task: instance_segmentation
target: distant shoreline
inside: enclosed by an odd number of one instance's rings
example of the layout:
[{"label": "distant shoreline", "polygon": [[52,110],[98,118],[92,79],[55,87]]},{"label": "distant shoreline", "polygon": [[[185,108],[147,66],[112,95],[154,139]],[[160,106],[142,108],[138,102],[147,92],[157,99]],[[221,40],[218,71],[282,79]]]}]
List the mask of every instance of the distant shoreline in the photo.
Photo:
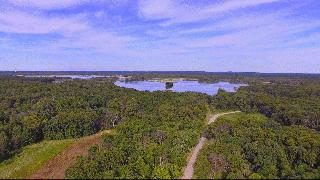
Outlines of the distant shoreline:
[{"label": "distant shoreline", "polygon": [[320,75],[320,71],[319,73],[311,73],[291,72],[240,72],[231,72],[233,71],[225,72],[221,72],[201,71],[12,71],[8,71],[0,70],[0,75],[3,74],[36,74],[57,75],[61,75],[80,74],[87,75],[108,74],[214,74],[220,75],[227,74],[248,75]]}]

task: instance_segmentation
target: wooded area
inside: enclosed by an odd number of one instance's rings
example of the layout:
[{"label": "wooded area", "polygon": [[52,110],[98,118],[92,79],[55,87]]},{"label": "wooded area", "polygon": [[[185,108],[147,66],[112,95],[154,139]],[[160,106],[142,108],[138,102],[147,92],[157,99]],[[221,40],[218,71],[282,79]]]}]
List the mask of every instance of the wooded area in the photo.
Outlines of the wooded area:
[{"label": "wooded area", "polygon": [[196,169],[195,178],[216,178],[239,179],[248,178],[252,179],[297,178],[311,179],[320,177],[319,161],[320,141],[320,137],[318,132],[301,126],[282,126],[270,119],[258,114],[246,114],[242,113],[222,117],[208,128],[205,132],[207,138],[211,140],[208,146],[201,152],[195,168]]},{"label": "wooded area", "polygon": [[242,88],[237,93],[228,93],[220,90],[217,96],[214,97],[213,104],[215,107],[223,109],[239,109],[244,112],[258,112],[265,115],[286,126],[293,125],[302,125],[320,131],[320,85],[319,81],[312,81],[309,83],[303,83],[299,85],[295,85],[289,84],[290,85],[276,84],[258,84]]},{"label": "wooded area", "polygon": [[[280,76],[270,76],[260,77],[250,76],[182,75],[191,78],[198,78],[202,81],[215,81],[221,76],[222,79],[249,83],[249,87],[242,87],[235,93],[230,93],[220,90],[217,96],[212,96],[196,93],[176,93],[168,91],[160,92],[142,92],[118,87],[113,84],[114,78],[100,78],[89,80],[70,80],[55,84],[55,78],[29,78],[6,76],[0,76],[0,162],[17,153],[21,147],[44,140],[76,138],[93,134],[104,129],[114,129],[115,133],[104,136],[104,145],[100,147],[92,147],[88,157],[81,157],[76,164],[67,171],[66,175],[70,178],[179,178],[182,174],[182,170],[186,163],[188,154],[202,133],[213,142],[203,150],[196,166],[196,177],[207,178],[215,177],[226,178],[269,178],[320,177],[320,149],[319,145],[320,115],[320,81],[318,77]],[[221,119],[205,130],[206,116],[210,110],[240,110],[246,113],[259,113],[265,115],[234,115]],[[132,78],[167,77],[172,75],[137,75]]]}]

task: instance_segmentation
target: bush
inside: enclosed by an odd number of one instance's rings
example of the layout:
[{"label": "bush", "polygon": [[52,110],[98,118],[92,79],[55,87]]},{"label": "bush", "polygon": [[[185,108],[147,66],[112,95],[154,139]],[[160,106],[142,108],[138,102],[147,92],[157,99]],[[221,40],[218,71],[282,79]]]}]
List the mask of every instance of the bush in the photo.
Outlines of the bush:
[{"label": "bush", "polygon": [[72,110],[58,113],[57,115],[46,123],[44,129],[44,134],[46,139],[59,139],[74,138],[78,138],[84,136],[93,134],[98,131],[100,130],[99,123],[99,119],[95,111],[91,110],[75,109],[76,110]]},{"label": "bush", "polygon": [[43,131],[42,133],[43,120],[39,118],[36,114],[32,113],[27,116],[25,116],[22,120],[23,131],[22,132],[23,141],[23,145],[31,144],[32,143],[37,142],[43,139]]}]

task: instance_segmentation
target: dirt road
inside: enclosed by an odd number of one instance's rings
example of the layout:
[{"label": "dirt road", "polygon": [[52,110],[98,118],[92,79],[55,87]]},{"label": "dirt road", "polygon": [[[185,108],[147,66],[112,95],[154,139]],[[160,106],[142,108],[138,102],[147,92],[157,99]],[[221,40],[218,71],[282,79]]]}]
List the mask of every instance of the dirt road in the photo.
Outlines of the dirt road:
[{"label": "dirt road", "polygon": [[[194,167],[193,167],[196,161],[198,155],[200,151],[203,147],[207,139],[205,137],[201,137],[199,140],[199,141],[195,148],[193,149],[192,154],[189,160],[188,161],[187,167],[185,168],[183,176],[182,175],[181,179],[192,179],[194,171]],[[210,124],[214,122],[220,117],[224,115],[232,114],[241,112],[239,111],[233,111],[235,112],[230,112],[217,114],[212,116],[209,120],[207,124],[209,125]]]},{"label": "dirt road", "polygon": [[70,146],[64,150],[51,160],[39,170],[29,178],[32,179],[63,179],[65,176],[65,172],[67,168],[71,166],[76,162],[76,158],[79,156],[84,156],[88,155],[88,151],[90,147],[96,144],[99,145],[103,142],[101,136],[106,133],[109,133],[109,131],[104,131],[90,136],[89,136],[78,139]]}]

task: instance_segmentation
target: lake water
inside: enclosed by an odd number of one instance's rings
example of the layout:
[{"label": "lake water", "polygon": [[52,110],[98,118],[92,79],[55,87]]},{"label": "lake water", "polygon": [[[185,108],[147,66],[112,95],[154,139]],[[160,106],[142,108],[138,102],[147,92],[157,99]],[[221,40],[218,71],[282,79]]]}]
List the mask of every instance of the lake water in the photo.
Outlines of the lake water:
[{"label": "lake water", "polygon": [[[233,92],[237,91],[237,89],[243,86],[248,86],[245,84],[233,84],[228,82],[210,83],[200,83],[197,81],[189,81],[183,80],[185,81],[179,81],[174,83],[173,88],[169,89],[175,92],[195,92],[204,93],[210,95],[215,95],[217,94],[219,89],[223,89],[228,92]],[[115,85],[122,87],[128,88],[132,88],[141,91],[151,91],[151,92],[160,90],[161,91],[166,90],[164,82],[148,81],[139,81],[129,82],[117,81],[116,80]]]}]

